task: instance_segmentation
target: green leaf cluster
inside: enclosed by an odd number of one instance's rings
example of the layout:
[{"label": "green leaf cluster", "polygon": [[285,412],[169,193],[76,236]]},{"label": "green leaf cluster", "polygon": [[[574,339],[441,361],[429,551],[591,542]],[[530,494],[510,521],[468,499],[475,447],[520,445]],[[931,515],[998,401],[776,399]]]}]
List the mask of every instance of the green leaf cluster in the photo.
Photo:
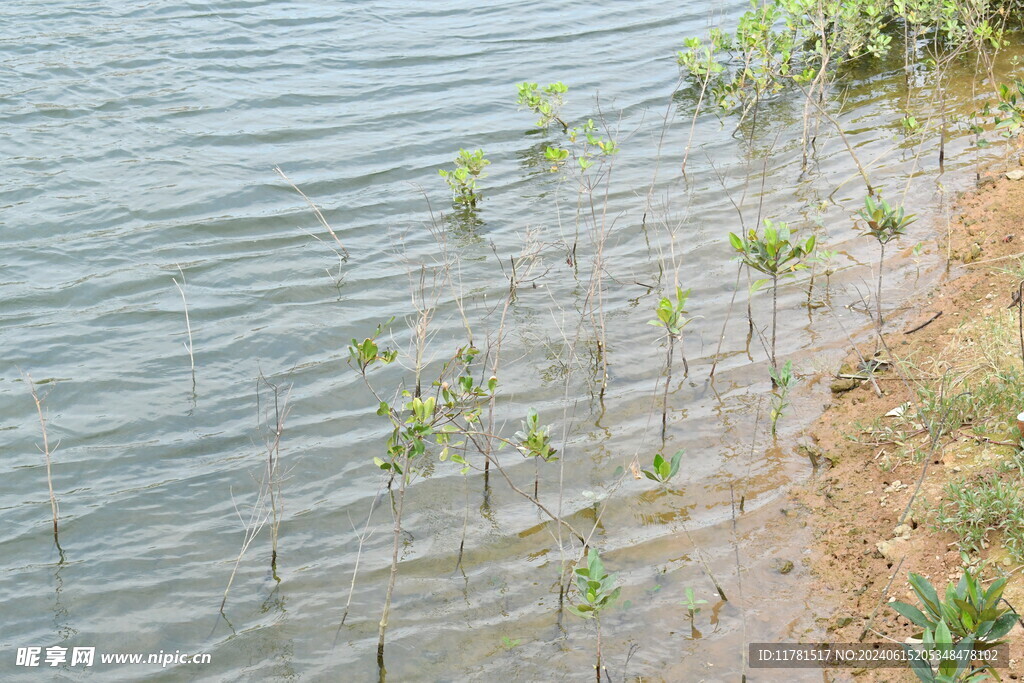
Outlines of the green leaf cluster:
[{"label": "green leaf cluster", "polygon": [[1012,87],[1003,83],[999,85],[1000,102],[997,108],[1002,115],[996,115],[994,122],[996,129],[1002,130],[1005,137],[1013,137],[1024,125],[1024,105],[1018,104],[1018,101],[1024,99],[1024,79],[1016,79]]},{"label": "green leaf cluster", "polygon": [[380,350],[377,339],[386,325],[390,324],[392,319],[379,325],[374,334],[361,342],[353,338],[348,348],[350,362],[356,366],[363,373],[378,362],[386,365],[392,363],[397,357],[397,351],[391,350]]},{"label": "green leaf cluster", "polygon": [[687,318],[686,306],[691,290],[683,290],[677,286],[675,302],[666,297],[660,299],[655,310],[657,318],[647,322],[651,325],[664,328],[670,335],[678,337],[685,326],[692,322],[692,318]]},{"label": "green leaf cluster", "polygon": [[685,589],[686,601],[682,603],[686,608],[691,619],[702,610],[700,606],[708,602],[702,599],[695,599],[694,591],[692,587],[686,587]]},{"label": "green leaf cluster", "polygon": [[862,232],[863,235],[873,237],[881,244],[885,244],[905,234],[906,228],[916,220],[915,215],[906,215],[903,207],[894,207],[880,197],[869,195],[865,199],[864,207],[856,214],[867,223]]},{"label": "green leaf cluster", "polygon": [[485,158],[482,148],[471,152],[464,149],[460,149],[453,169],[439,169],[438,173],[446,182],[453,194],[453,205],[468,210],[475,209],[481,197],[478,191],[478,181],[486,176],[484,170],[491,162]]},{"label": "green leaf cluster", "polygon": [[[779,278],[792,275],[797,271],[807,268],[806,262],[815,250],[816,238],[812,235],[802,242],[795,239],[786,222],[775,222],[765,219],[763,234],[758,234],[753,228],[744,238],[734,233],[729,234],[730,245],[739,255],[740,261],[749,267],[768,276],[773,281]],[[760,280],[753,283],[752,290],[756,290],[766,284],[767,280]]]},{"label": "green leaf cluster", "polygon": [[597,549],[591,548],[588,554],[586,567],[579,567],[574,572],[576,576],[576,585],[580,600],[577,604],[568,606],[569,611],[577,616],[587,619],[599,618],[601,611],[614,603],[620,595],[621,587],[614,587],[618,579],[618,574],[607,574]]},{"label": "green leaf cluster", "polygon": [[684,450],[678,450],[672,457],[670,461],[665,459],[661,453],[655,455],[652,468],[641,472],[649,479],[661,483],[666,483],[677,474],[680,467],[681,459],[684,454]]},{"label": "green leaf cluster", "polygon": [[1022,3],[1016,0],[751,0],[749,9],[739,19],[733,33],[711,28],[705,39],[688,37],[676,57],[683,75],[691,77],[695,86],[705,90],[722,110],[746,112],[760,99],[777,95],[791,85],[804,85],[834,73],[858,59],[877,59],[888,55],[899,42],[892,39],[897,32],[908,36],[911,46],[926,38],[935,46],[968,48],[974,50],[995,49],[1007,44],[1005,33],[1020,22]]},{"label": "green leaf cluster", "polygon": [[793,372],[792,361],[788,359],[782,368],[770,367],[769,371],[775,390],[772,395],[771,420],[771,433],[775,437],[778,421],[789,406],[789,393],[799,380]]},{"label": "green leaf cluster", "polygon": [[524,82],[517,85],[518,91],[517,105],[535,113],[539,117],[536,123],[537,127],[546,129],[554,122],[558,122],[564,129],[568,127],[558,117],[564,102],[564,97],[569,88],[561,82],[550,83],[543,88],[539,87],[538,83]]},{"label": "green leaf cluster", "polygon": [[557,451],[551,444],[551,440],[549,435],[550,427],[539,423],[539,417],[537,411],[531,408],[528,412],[526,419],[522,423],[522,430],[515,434],[519,449],[526,457],[538,457],[547,462],[556,460],[555,455]]},{"label": "green leaf cluster", "polygon": [[1002,639],[1016,623],[1018,616],[1007,607],[1001,606],[1000,601],[1007,582],[1006,578],[997,579],[985,590],[979,578],[967,567],[957,585],[948,584],[943,601],[928,579],[911,572],[909,581],[924,610],[904,602],[894,601],[889,606],[923,630],[916,637],[921,639],[925,650],[934,649],[942,650],[946,653],[935,668],[922,660],[915,661],[911,667],[920,680],[925,683],[970,680],[986,671],[995,675],[995,671],[989,667],[973,667],[969,659],[959,654],[971,650],[985,650],[1002,643]]}]

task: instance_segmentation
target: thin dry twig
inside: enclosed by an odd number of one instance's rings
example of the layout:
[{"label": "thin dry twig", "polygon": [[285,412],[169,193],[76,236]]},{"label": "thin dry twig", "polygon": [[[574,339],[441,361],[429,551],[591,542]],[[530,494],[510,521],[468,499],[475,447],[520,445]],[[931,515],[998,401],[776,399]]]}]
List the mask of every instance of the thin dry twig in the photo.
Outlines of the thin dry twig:
[{"label": "thin dry twig", "polygon": [[193,340],[187,300],[183,287],[185,280],[183,272],[180,265],[176,264],[181,276],[181,283],[178,282],[177,278],[171,278],[177,288],[183,300],[185,319],[188,338],[188,342],[186,346],[190,359],[193,390],[195,390],[196,380]]},{"label": "thin dry twig", "polygon": [[59,507],[55,496],[52,479],[52,455],[56,448],[50,450],[45,417],[42,406],[42,402],[36,390],[35,385],[30,374],[24,373],[23,378],[28,383],[32,397],[36,406],[42,433],[43,445],[42,451],[45,457],[47,480],[51,508],[54,539],[59,549],[58,528]]},{"label": "thin dry twig", "polygon": [[313,211],[319,222],[328,232],[341,250],[346,260],[349,258],[349,253],[327,221],[320,209],[283,171],[279,166],[274,166],[274,171],[284,180],[297,192],[301,195]]}]

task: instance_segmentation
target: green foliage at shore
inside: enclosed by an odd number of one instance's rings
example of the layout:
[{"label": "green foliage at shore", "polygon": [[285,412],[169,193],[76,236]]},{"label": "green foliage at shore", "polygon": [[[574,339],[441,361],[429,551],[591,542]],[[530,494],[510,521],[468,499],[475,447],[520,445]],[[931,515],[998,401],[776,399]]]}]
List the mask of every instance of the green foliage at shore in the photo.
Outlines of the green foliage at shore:
[{"label": "green foliage at shore", "polygon": [[978,553],[999,540],[1012,558],[1018,562],[1024,562],[1024,493],[1015,482],[1003,481],[998,475],[987,478],[978,480],[962,479],[948,484],[944,490],[943,499],[938,511],[936,525],[938,529],[950,532],[957,536],[960,547],[972,553]]},{"label": "green foliage at shore", "polygon": [[1000,601],[1007,582],[1006,578],[996,579],[987,590],[983,588],[980,577],[967,568],[956,585],[949,584],[942,599],[932,584],[921,575],[911,573],[908,579],[924,610],[898,600],[889,604],[893,609],[923,630],[914,637],[920,640],[925,651],[939,651],[944,654],[938,661],[930,662],[923,659],[911,659],[911,668],[920,680],[926,683],[939,683],[988,680],[987,674],[997,674],[990,665],[976,666],[965,654],[970,651],[984,651],[1004,642],[1002,639],[1011,629],[1019,618],[1010,608],[1001,606]]},{"label": "green foliage at shore", "polygon": [[830,75],[857,58],[881,58],[901,44],[916,55],[919,43],[926,45],[934,51],[950,47],[967,47],[974,50],[997,49],[1006,43],[1006,31],[1020,24],[1024,11],[1023,0],[752,0],[750,9],[741,16],[733,33],[712,29],[705,38],[688,37],[676,57],[683,73],[708,90],[714,102],[725,111],[743,110],[761,98],[777,94],[790,86],[806,86]]}]

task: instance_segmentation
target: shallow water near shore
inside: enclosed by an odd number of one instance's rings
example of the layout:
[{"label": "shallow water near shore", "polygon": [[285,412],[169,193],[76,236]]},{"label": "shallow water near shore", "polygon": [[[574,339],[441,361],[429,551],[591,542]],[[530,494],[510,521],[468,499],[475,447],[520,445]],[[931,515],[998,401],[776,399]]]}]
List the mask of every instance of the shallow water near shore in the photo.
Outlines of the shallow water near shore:
[{"label": "shallow water near shore", "polygon": [[[483,148],[491,160],[477,226],[436,220],[456,252],[468,319],[485,329],[509,289],[501,267],[529,241],[543,245],[530,287],[522,288],[510,310],[498,412],[512,432],[531,406],[560,434],[561,465],[543,466],[539,494],[581,527],[595,523],[604,563],[623,580],[622,603],[602,620],[605,661],[612,675],[735,681],[747,642],[789,640],[816,632],[815,611],[827,607],[808,592],[803,519],[779,504],[786,486],[811,474],[793,443],[821,409],[823,385],[809,379],[842,357],[847,337],[870,324],[860,302],[878,248],[851,229],[864,189],[841,142],[823,132],[817,161],[800,173],[801,102],[784,98],[766,105],[760,133],[748,145],[729,119],[699,116],[685,181],[679,171],[690,128],[693,99],[679,92],[674,55],[683,38],[739,16],[745,2],[668,8],[662,2],[452,3],[422,9],[395,2],[358,2],[335,11],[316,2],[21,2],[0,20],[8,70],[1,72],[0,240],[7,258],[0,279],[0,326],[7,363],[0,374],[0,572],[0,673],[16,676],[15,650],[27,646],[95,646],[101,652],[209,652],[209,666],[103,668],[111,680],[263,677],[366,680],[376,676],[376,634],[391,551],[389,509],[382,501],[371,516],[349,617],[339,628],[366,517],[383,483],[372,462],[389,434],[375,402],[346,363],[346,345],[395,315],[386,341],[403,350],[408,347],[411,275],[439,249],[428,225],[450,202],[438,172],[461,148]],[[594,629],[576,618],[559,619],[557,530],[499,480],[485,497],[482,477],[439,465],[410,489],[398,583],[389,630],[388,672],[394,680],[592,678]],[[566,341],[576,333],[590,254],[581,246],[576,274],[557,243],[571,237],[575,195],[535,160],[547,139],[515,105],[515,83],[565,81],[570,119],[604,116],[620,134],[607,211],[612,227],[604,255],[609,385],[602,398],[591,373],[567,361]],[[876,183],[921,216],[885,269],[891,303],[913,306],[913,293],[942,277],[932,231],[952,193],[972,182],[968,139],[952,136],[939,175],[937,142],[917,156],[899,137],[906,80],[900,60],[851,73],[842,122]],[[780,354],[807,375],[775,445],[766,433],[768,381],[763,349],[747,340],[743,287],[728,326],[714,383],[707,378],[737,280],[725,233],[739,229],[732,197],[751,226],[759,213],[816,233],[846,267],[829,281],[830,308],[808,308],[804,279],[780,293]],[[217,610],[244,536],[243,523],[264,460],[255,383],[260,373],[292,390],[281,456],[287,470],[277,583],[270,574],[268,537],[260,536],[242,561],[222,620]],[[666,445],[660,439],[660,390],[666,349],[648,320],[673,274],[663,272],[664,222],[679,223],[680,283],[692,290],[686,345],[690,374],[673,373]],[[32,373],[46,402],[65,557],[53,548],[38,420],[22,371]],[[639,479],[611,488],[635,453],[645,465],[661,449],[686,449],[684,468],[667,491]],[[341,264],[305,201],[272,170],[276,164],[321,207],[351,256]],[[458,308],[447,293],[438,304],[436,364],[463,330]],[[196,386],[190,375],[179,268],[184,277],[195,352]],[[506,470],[523,486],[533,486],[535,465],[505,453]],[[682,604],[688,586],[706,603],[692,628]],[[578,356],[595,355],[593,337],[584,325]],[[719,603],[705,562],[731,600]],[[963,91],[947,94],[970,111],[966,78]],[[379,375],[384,386],[397,386],[396,368]],[[456,566],[465,525],[465,555]]]}]

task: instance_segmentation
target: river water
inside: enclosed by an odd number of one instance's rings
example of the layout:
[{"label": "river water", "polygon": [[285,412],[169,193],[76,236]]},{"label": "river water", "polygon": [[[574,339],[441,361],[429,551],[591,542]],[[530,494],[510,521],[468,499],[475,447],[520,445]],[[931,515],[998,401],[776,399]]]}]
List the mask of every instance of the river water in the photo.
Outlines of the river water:
[{"label": "river water", "polygon": [[[806,518],[782,504],[785,488],[812,475],[795,446],[828,392],[814,374],[832,368],[868,320],[862,309],[875,250],[851,228],[864,191],[841,141],[823,128],[816,163],[800,172],[801,102],[786,97],[764,108],[755,134],[708,113],[697,118],[685,179],[680,172],[694,100],[678,87],[674,53],[684,37],[736,18],[746,3],[496,2],[101,1],[18,0],[0,10],[0,154],[1,332],[5,361],[0,378],[0,670],[6,680],[40,673],[15,665],[18,647],[95,646],[98,653],[211,653],[206,665],[94,665],[109,680],[374,679],[376,636],[391,555],[391,516],[372,457],[382,455],[389,430],[347,359],[346,345],[394,316],[382,340],[405,352],[421,265],[457,257],[456,285],[439,291],[427,360],[434,372],[464,331],[456,290],[479,346],[495,339],[512,256],[527,272],[507,315],[497,425],[510,434],[530,406],[551,423],[562,460],[539,467],[508,451],[500,455],[511,477],[569,519],[588,532],[624,588],[618,605],[602,619],[603,652],[612,679],[738,680],[745,643],[822,636],[815,617],[829,602],[809,589]],[[386,657],[392,680],[586,679],[593,676],[594,625],[558,611],[559,552],[554,525],[500,479],[437,464],[409,490]],[[901,60],[850,74],[842,119],[873,180],[922,215],[887,266],[888,305],[912,304],[913,293],[941,276],[933,226],[950,194],[970,182],[968,140],[952,135],[942,176],[933,140],[917,152],[898,132],[905,83]],[[806,277],[781,291],[779,353],[806,376],[774,443],[766,430],[769,386],[762,347],[747,339],[745,280],[730,318],[737,269],[724,238],[740,224],[734,201],[752,226],[759,213],[816,233],[842,269],[811,295],[832,307],[807,307]],[[569,84],[564,116],[577,123],[593,116],[615,132],[622,150],[594,198],[607,233],[600,280],[609,384],[600,392],[601,356],[585,304],[594,252],[584,223],[574,264],[564,245],[576,236],[576,185],[548,171],[537,155],[559,132],[538,133],[515,103],[517,81]],[[221,617],[220,603],[241,548],[263,464],[268,387],[256,391],[259,374],[291,391],[281,444],[283,514],[275,582],[267,527],[246,548]],[[690,375],[673,368],[665,444],[660,440],[665,341],[647,321],[675,278],[692,293],[685,347]],[[453,220],[438,168],[449,166],[458,149],[480,147],[491,161],[476,222]],[[63,555],[54,547],[38,416],[22,372],[35,379],[47,415]],[[686,448],[682,470],[666,489],[628,475],[631,461]],[[345,261],[304,200],[274,172],[277,165],[320,207],[350,256]],[[411,373],[395,367],[372,377],[389,396]],[[687,587],[705,603],[692,625],[682,604]],[[195,384],[190,369],[182,277],[195,360]],[[724,324],[722,355],[713,383],[707,379]],[[359,567],[347,619],[341,624],[357,559]],[[64,664],[61,675],[82,677],[85,667]],[[766,325],[763,293],[754,314]],[[730,599],[719,601],[712,574]]]}]

